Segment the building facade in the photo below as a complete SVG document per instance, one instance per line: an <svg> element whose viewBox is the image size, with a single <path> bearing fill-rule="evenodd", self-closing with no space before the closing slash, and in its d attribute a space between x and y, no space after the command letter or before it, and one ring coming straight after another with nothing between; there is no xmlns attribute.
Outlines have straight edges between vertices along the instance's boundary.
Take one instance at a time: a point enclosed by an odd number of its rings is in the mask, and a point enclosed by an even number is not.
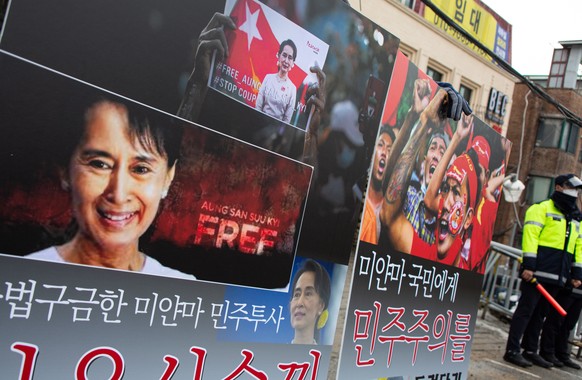
<svg viewBox="0 0 582 380"><path fill-rule="evenodd" d="M512 204L502 201L498 211L495 241L520 247L521 237L521 222L528 207L533 204L548 198L554 190L554 176L563 173L574 173L578 176L582 175L582 149L580 129L581 125L575 120L571 120L549 101L533 94L529 87L523 82L515 85L512 109L507 132L507 136L513 143L508 173L517 173L519 179L527 186L519 202ZM578 117L578 122L582 116L582 76L580 70L582 62L582 41L563 41L560 48L554 50L550 72L547 76L533 76L528 78L535 84L543 88L546 93Z"/></svg>
<svg viewBox="0 0 582 380"><path fill-rule="evenodd" d="M475 47L436 16L419 0L350 0L353 7L401 39L400 49L411 61L435 80L449 82L464 95L469 102L476 116L488 123L494 128L505 135L512 106L511 96L517 79L494 63L486 54ZM448 9L452 19L477 38L484 40L495 40L488 44L482 40L491 50L495 50L510 63L511 26L483 3L477 0L459 2L442 0L432 2L442 9ZM455 8L458 2L463 7ZM487 32L488 28L495 30Z"/></svg>

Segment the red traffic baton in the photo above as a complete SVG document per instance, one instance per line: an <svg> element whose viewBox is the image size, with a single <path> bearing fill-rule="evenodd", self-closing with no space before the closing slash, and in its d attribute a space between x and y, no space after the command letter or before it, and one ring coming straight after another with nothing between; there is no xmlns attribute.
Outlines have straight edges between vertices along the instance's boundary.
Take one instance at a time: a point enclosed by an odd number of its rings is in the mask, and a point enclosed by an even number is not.
<svg viewBox="0 0 582 380"><path fill-rule="evenodd" d="M536 288L546 299L562 317L566 316L567 313L562 307L547 291L538 281L537 283L537 280L534 276L530 282L536 286Z"/></svg>

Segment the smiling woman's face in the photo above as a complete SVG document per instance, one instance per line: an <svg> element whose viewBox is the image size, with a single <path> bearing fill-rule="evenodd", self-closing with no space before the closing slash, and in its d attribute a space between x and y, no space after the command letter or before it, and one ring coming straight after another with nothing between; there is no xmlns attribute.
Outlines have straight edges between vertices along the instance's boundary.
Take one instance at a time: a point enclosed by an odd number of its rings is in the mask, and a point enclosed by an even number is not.
<svg viewBox="0 0 582 380"><path fill-rule="evenodd" d="M315 273L312 271L305 271L299 278L293 290L293 297L291 301L291 324L294 329L302 330L305 329L315 329L317 319L324 309L323 301L317 292L315 286Z"/></svg>
<svg viewBox="0 0 582 380"><path fill-rule="evenodd" d="M151 224L156 215L162 195L169 187L174 175L174 167L168 168L167 158L158 152L146 149L134 138L130 137L127 112L124 106L109 102L102 102L93 106L88 116L83 137L72 155L69 166L68 175L72 198L73 213L79 227L78 236L98 248L109 250L124 248L131 248L137 250L138 240Z"/></svg>
<svg viewBox="0 0 582 380"><path fill-rule="evenodd" d="M290 70L294 67L294 52L293 48L289 45L285 45L282 50L277 56L278 60L279 70L281 73L288 74Z"/></svg>

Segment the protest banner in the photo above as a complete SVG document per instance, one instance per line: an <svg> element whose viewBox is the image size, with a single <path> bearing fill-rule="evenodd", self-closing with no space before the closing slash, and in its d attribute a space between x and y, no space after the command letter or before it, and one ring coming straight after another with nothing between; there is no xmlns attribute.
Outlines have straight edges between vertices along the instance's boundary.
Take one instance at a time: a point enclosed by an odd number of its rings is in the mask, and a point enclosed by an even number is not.
<svg viewBox="0 0 582 380"><path fill-rule="evenodd" d="M398 40L341 1L307 2L303 10L274 3L238 2L270 15L275 37L281 30L302 45L290 78L303 71L318 80L320 105L310 125L304 114L296 118L304 127L291 126L215 90L206 87L194 101L200 103L199 113L187 113L190 90L196 90L198 70L208 55L198 51L217 14L229 13L236 4L216 1L168 3L153 1L139 5L121 2L40 4L24 0L12 1L0 44L0 97L2 101L2 197L0 251L2 283L0 305L1 366L3 377L66 377L181 378L234 378L244 373L255 378L327 378L359 205L348 190L366 176L367 135L376 135L380 108L370 112L370 104L383 105ZM324 74L309 73L314 48L320 48L317 64ZM327 136L307 150L308 132ZM112 260L113 252L129 245L133 247L122 260ZM180 136L168 151L165 135L170 131ZM329 22L349 26L330 35ZM104 261L86 254L103 247ZM333 54L323 54L329 45L335 47ZM298 93L310 90L298 82ZM278 51L269 53L275 65Z"/></svg>
<svg viewBox="0 0 582 380"><path fill-rule="evenodd" d="M365 208L355 262L338 378L388 378L406 375L416 379L436 377L466 378L482 280L510 147L506 139L472 115L463 115L458 122L442 117L442 101L445 92L400 53L397 58L379 133L371 169Z"/></svg>
<svg viewBox="0 0 582 380"><path fill-rule="evenodd" d="M306 95L308 87L317 85L317 77L309 72L314 65L323 69L329 46L318 38L263 4L253 0L228 0L225 6L225 13L234 19L236 30L225 29L225 34L229 49L228 56L221 60L214 55L208 86L276 119L305 130L312 110L308 108Z"/></svg>

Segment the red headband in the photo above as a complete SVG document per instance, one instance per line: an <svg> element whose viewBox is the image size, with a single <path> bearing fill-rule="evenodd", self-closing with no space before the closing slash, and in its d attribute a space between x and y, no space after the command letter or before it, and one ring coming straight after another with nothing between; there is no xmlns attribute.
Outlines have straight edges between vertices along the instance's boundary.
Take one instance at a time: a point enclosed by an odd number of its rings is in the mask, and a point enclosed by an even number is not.
<svg viewBox="0 0 582 380"><path fill-rule="evenodd" d="M472 148L477 152L479 162L487 171L489 167L490 153L490 146L487 140L482 136L476 136L473 141Z"/></svg>
<svg viewBox="0 0 582 380"><path fill-rule="evenodd" d="M468 190L470 198L470 207L474 208L476 200L478 180L475 167L470 157L465 153L455 159L455 160L449 167L445 175L445 178L451 178L457 181L461 186L466 177L468 181Z"/></svg>

